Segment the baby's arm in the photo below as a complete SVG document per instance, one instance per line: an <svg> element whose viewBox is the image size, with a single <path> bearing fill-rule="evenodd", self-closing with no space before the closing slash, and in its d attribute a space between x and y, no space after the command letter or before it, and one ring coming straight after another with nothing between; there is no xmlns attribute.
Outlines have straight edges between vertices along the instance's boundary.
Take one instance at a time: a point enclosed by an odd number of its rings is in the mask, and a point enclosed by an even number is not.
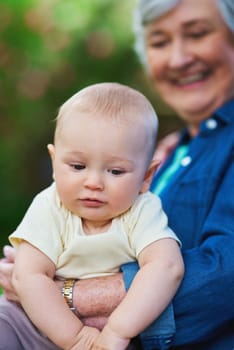
<svg viewBox="0 0 234 350"><path fill-rule="evenodd" d="M36 248L26 242L22 242L17 250L16 258L13 275L13 284L22 305L25 311L31 320L41 332L47 335L50 340L63 349L77 349L83 350L91 348L92 344L99 333L97 329L89 327L84 327L80 320L76 317L68 307L53 280L55 273L55 265L48 257Z"/></svg>
<svg viewBox="0 0 234 350"><path fill-rule="evenodd" d="M146 247L139 255L139 261L140 269L135 278L126 296L109 318L108 322L99 336L92 349L99 350L97 349L119 350L126 349L130 340L141 332L157 318L167 306L175 294L183 277L184 267L182 258L178 244L174 239L166 238L157 241Z"/></svg>

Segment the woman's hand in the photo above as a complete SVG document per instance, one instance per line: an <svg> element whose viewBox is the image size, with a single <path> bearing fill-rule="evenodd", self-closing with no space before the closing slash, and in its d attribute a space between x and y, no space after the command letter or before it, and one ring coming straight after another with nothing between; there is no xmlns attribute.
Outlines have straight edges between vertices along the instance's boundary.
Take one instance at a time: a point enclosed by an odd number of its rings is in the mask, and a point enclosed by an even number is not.
<svg viewBox="0 0 234 350"><path fill-rule="evenodd" d="M178 142L179 138L179 134L178 132L174 132L167 135L160 140L157 146L154 156L154 158L160 161L161 161L162 164L167 158L176 146Z"/></svg>
<svg viewBox="0 0 234 350"><path fill-rule="evenodd" d="M18 298L12 285L12 276L14 263L15 259L16 251L13 247L6 245L8 246L4 246L3 250L4 258L0 259L0 286L2 287L5 297L9 300L14 301L18 301Z"/></svg>

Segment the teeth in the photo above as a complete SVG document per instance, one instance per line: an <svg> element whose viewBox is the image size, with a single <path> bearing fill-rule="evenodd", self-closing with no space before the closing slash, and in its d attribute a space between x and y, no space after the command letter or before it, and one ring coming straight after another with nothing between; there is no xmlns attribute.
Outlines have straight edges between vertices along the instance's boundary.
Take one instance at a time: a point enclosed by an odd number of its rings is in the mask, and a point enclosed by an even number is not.
<svg viewBox="0 0 234 350"><path fill-rule="evenodd" d="M203 74L199 73L199 74L194 75L178 80L178 83L181 85L192 83L200 80L203 78Z"/></svg>

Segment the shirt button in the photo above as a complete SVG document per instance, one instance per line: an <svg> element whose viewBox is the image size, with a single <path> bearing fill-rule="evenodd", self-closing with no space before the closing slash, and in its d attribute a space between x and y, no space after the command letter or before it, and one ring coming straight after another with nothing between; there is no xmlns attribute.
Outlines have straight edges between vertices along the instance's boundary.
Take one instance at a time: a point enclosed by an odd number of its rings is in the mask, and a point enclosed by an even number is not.
<svg viewBox="0 0 234 350"><path fill-rule="evenodd" d="M206 121L206 125L208 129L215 129L217 126L217 121L214 119L209 119Z"/></svg>
<svg viewBox="0 0 234 350"><path fill-rule="evenodd" d="M189 165L190 164L192 160L190 156L188 156L184 157L181 161L181 165L185 167Z"/></svg>

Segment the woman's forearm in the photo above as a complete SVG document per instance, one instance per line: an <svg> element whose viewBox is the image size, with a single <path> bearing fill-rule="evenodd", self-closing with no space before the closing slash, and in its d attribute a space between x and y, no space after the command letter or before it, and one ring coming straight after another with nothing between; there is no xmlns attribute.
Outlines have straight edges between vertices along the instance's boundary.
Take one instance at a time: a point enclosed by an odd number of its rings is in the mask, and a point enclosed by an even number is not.
<svg viewBox="0 0 234 350"><path fill-rule="evenodd" d="M75 283L73 291L73 305L79 312L82 317L91 319L97 317L104 318L108 317L119 304L125 296L126 292L122 276L122 272L111 276L94 278L89 279L79 280Z"/></svg>

